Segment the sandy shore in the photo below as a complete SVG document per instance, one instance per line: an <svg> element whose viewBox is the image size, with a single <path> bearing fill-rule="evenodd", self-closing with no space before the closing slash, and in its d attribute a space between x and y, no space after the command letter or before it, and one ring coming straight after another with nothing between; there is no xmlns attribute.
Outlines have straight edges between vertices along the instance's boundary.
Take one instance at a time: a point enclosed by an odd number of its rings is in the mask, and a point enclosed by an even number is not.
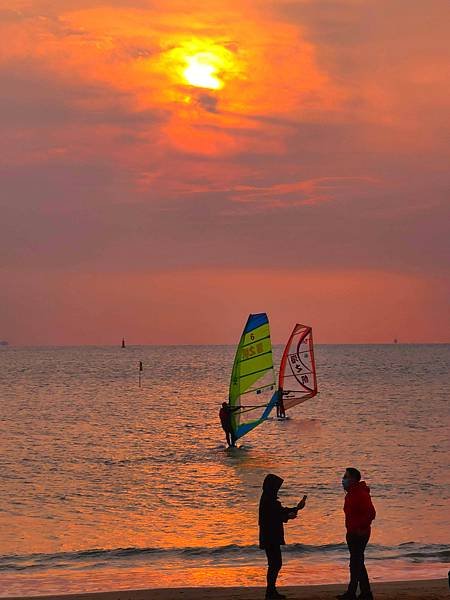
<svg viewBox="0 0 450 600"><path fill-rule="evenodd" d="M91 593L87 594L39 596L40 600L55 600L63 598L65 600L255 600L264 598L264 588L251 587L247 588L218 588L181 588ZM376 600L449 600L450 592L447 579L427 580L374 583L372 587ZM290 600L333 600L337 593L342 593L346 587L342 585L323 585L321 586L280 587L280 591L287 594ZM28 598L15 596L14 600L30 600L35 597Z"/></svg>

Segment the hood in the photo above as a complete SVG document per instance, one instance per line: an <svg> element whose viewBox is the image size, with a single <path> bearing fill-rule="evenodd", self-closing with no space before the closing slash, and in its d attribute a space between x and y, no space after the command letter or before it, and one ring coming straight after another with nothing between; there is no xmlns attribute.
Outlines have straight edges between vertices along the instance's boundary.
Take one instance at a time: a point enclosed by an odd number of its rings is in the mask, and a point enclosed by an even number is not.
<svg viewBox="0 0 450 600"><path fill-rule="evenodd" d="M276 496L284 480L280 477L274 474L269 474L265 477L262 488L264 492L272 494Z"/></svg>
<svg viewBox="0 0 450 600"><path fill-rule="evenodd" d="M351 486L351 487L348 491L348 492L355 493L360 494L358 493L368 494L370 493L370 489L367 485L365 481L360 481Z"/></svg>

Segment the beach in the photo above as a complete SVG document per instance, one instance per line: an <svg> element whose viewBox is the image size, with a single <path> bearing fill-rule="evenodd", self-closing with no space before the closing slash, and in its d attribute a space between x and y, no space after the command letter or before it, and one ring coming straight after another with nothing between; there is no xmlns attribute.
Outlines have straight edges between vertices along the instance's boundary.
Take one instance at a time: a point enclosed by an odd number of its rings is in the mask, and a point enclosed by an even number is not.
<svg viewBox="0 0 450 600"><path fill-rule="evenodd" d="M328 599L341 595L366 600L372 584L376 599L450 599L450 310L449 145L445 144L450 90L447 73L448 2L331 0L0 0L0 583L0 600L254 600L271 598Z"/></svg>
<svg viewBox="0 0 450 600"><path fill-rule="evenodd" d="M67 600L206 600L251 600L264 597L264 587L209 587L207 588L179 588L118 591L83 594L65 595L39 596L40 600L56 600L60 598ZM375 583L372 587L376 600L448 600L449 594L448 583L446 579L431 580L388 582ZM280 591L286 594L289 600L331 600L346 587L342 585L318 585L320 586L280 587ZM31 600L37 596L12 597L6 600Z"/></svg>

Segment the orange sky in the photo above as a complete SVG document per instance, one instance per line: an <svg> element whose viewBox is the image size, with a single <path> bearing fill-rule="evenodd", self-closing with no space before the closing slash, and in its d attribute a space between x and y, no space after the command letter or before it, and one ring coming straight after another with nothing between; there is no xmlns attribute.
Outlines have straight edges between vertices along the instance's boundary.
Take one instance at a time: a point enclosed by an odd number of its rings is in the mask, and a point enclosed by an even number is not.
<svg viewBox="0 0 450 600"><path fill-rule="evenodd" d="M335 4L319 0L213 0L209 2L170 0L64 0L12 0L0 3L0 215L0 338L19 344L115 343L124 334L135 343L234 343L249 312L268 311L279 342L295 321L311 323L321 342L449 341L449 274L448 27L450 12L447 1L433 0L429 3L347 0Z"/></svg>

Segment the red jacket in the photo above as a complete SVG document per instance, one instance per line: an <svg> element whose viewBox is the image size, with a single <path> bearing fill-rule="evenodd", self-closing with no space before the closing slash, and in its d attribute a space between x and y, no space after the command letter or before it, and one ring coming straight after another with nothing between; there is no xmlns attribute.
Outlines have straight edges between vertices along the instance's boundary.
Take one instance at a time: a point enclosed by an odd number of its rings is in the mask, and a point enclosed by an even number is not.
<svg viewBox="0 0 450 600"><path fill-rule="evenodd" d="M361 535L365 534L370 535L372 521L375 519L376 513L370 495L370 490L364 481L359 481L350 487L345 497L344 508L346 529L348 533L357 533Z"/></svg>

